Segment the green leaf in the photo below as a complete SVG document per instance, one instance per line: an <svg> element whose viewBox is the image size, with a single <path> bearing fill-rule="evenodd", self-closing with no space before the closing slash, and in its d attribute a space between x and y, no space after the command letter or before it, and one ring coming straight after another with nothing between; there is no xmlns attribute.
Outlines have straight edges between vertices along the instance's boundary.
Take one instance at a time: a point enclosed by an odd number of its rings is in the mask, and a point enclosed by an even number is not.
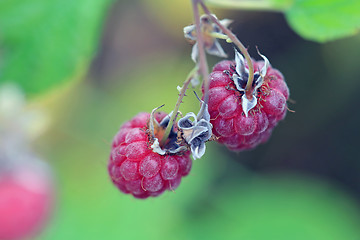
<svg viewBox="0 0 360 240"><path fill-rule="evenodd" d="M360 28L360 1L356 0L351 0L347 1L343 0L262 0L256 1L244 0L206 0L207 3L220 7L235 8L246 10L256 10L279 11L283 11L290 26L300 35L306 39L319 42L323 42L338 39L356 34Z"/></svg>
<svg viewBox="0 0 360 240"><path fill-rule="evenodd" d="M32 0L28 1L16 0L2 0L0 3L0 45L1 51L0 60L0 83L9 81L17 83L23 87L26 93L32 95L43 92L84 72L89 64L94 54L99 37L100 28L107 8L111 0L54 0L50 1L46 0Z"/></svg>
<svg viewBox="0 0 360 240"><path fill-rule="evenodd" d="M341 0L296 0L292 6L286 12L286 16L289 23L292 28L305 39L321 42L332 40L356 34L360 28L360 1L356 0L351 0L347 1Z"/></svg>

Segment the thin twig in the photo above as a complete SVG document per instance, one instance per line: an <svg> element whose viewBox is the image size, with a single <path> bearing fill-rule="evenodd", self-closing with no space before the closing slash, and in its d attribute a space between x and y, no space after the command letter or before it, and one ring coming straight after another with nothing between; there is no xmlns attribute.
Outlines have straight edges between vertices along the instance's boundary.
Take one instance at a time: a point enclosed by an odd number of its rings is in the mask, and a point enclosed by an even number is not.
<svg viewBox="0 0 360 240"><path fill-rule="evenodd" d="M185 95L187 89L192 79L196 74L196 73L198 70L199 69L195 67L189 74L182 87L180 91L178 99L174 108L173 112L171 116L167 127L163 136L161 140L161 144L162 146L165 145L167 139L176 120L178 114L179 108L182 102L182 100Z"/></svg>
<svg viewBox="0 0 360 240"><path fill-rule="evenodd" d="M204 101L207 105L208 101L209 95L209 91L208 66L205 51L205 49L203 37L201 30L199 10L197 5L203 1L196 0L192 0L193 12L195 24L197 42L198 46L199 54L199 70L201 74L203 79L204 89Z"/></svg>
<svg viewBox="0 0 360 240"><path fill-rule="evenodd" d="M198 4L203 2L199 0L192 0L193 12L195 24L196 33L199 55L199 62L197 66L191 71L187 79L184 83L181 89L179 96L168 125L166 129L163 137L161 140L161 145L165 144L167 139L176 120L178 113L179 108L183 98L184 97L189 84L190 84L191 80L195 75L195 70L201 73L203 79L204 89L204 101L207 105L209 97L209 89L208 70L208 66L207 62L203 37L201 30L200 19Z"/></svg>

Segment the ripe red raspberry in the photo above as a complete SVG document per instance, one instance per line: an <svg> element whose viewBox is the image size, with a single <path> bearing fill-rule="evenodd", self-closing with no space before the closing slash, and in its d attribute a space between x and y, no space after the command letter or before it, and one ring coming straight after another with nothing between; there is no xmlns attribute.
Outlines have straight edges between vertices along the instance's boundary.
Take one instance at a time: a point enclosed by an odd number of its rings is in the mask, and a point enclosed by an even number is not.
<svg viewBox="0 0 360 240"><path fill-rule="evenodd" d="M280 120L284 119L287 111L287 106L286 102L289 97L289 90L285 82L282 74L277 70L269 66L262 84L256 91L256 105L248 112L248 116L245 116L242 105L242 97L244 93L238 90L232 77L236 70L236 65L235 61L224 60L215 65L212 72L209 76L210 83L209 88L209 99L208 106L213 126L213 132L218 138L218 142L225 144L230 150L237 151L251 149L262 143L266 142L270 136L273 129ZM264 61L253 61L254 71L258 74L253 78L259 77L259 71L265 65ZM244 67L248 69L246 62Z"/></svg>
<svg viewBox="0 0 360 240"><path fill-rule="evenodd" d="M5 240L26 239L37 233L43 226L48 217L52 207L53 193L48 178L37 173L32 172L30 169L24 169L19 171L8 173L0 173L0 239Z"/></svg>
<svg viewBox="0 0 360 240"><path fill-rule="evenodd" d="M119 131L114 138L108 166L109 173L113 182L123 193L130 194L137 198L146 198L152 196L157 196L161 194L166 190L175 190L180 184L181 178L189 174L192 164L190 157L190 153L188 150L176 154L168 153L161 155L153 151L151 140L149 133L149 128L148 124L150 117L150 113L138 113L134 118L122 125ZM155 114L155 118L159 123L168 115L163 112L159 112ZM160 139L163 133L158 131L154 135ZM176 134L172 133L168 138L176 138Z"/></svg>

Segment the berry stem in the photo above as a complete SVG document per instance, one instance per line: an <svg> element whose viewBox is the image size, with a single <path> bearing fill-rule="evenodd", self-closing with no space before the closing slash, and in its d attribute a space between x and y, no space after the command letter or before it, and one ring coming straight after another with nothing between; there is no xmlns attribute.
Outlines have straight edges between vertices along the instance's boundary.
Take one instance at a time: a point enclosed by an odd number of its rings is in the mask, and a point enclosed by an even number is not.
<svg viewBox="0 0 360 240"><path fill-rule="evenodd" d="M205 48L204 44L203 35L201 30L200 19L198 4L203 2L200 0L192 0L193 14L194 16L196 33L197 41L199 52L199 61L198 65L199 67L199 71L201 74L203 79L204 87L204 101L206 104L208 103L209 93L208 66L205 52Z"/></svg>
<svg viewBox="0 0 360 240"><path fill-rule="evenodd" d="M182 100L185 95L187 89L192 79L196 74L198 70L198 68L196 67L192 69L180 90L179 96L172 114L170 118L169 123L166 128L165 132L161 140L160 145L163 146L164 146L174 124L176 120L178 114L179 108L182 102Z"/></svg>
<svg viewBox="0 0 360 240"><path fill-rule="evenodd" d="M204 85L204 101L207 105L208 101L209 95L208 66L205 52L204 43L203 37L201 32L200 19L198 4L202 2L198 0L192 0L193 12L195 23L196 33L199 52L199 62L197 65L189 74L180 91L179 97L176 104L169 122L162 139L160 145L164 145L167 139L176 120L178 113L180 105L188 87L193 77L199 72L201 73L203 79Z"/></svg>
<svg viewBox="0 0 360 240"><path fill-rule="evenodd" d="M212 15L210 11L206 6L203 1L204 0L193 0L194 3L194 1L199 2L204 11L219 28L221 29L223 33L227 35L232 42L236 45L244 56L247 62L249 70L249 75L246 87L245 90L246 96L250 101L252 98L252 84L254 77L254 68L252 63L251 58L247 50L237 37L227 28L220 23L217 18Z"/></svg>

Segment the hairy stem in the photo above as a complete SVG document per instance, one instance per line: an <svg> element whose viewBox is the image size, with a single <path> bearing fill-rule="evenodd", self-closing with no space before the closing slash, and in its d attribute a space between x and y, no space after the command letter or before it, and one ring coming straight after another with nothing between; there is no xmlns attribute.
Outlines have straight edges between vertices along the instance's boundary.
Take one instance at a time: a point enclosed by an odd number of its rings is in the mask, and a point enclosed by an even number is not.
<svg viewBox="0 0 360 240"><path fill-rule="evenodd" d="M200 16L199 11L198 4L203 2L200 0L192 0L193 13L194 17L196 33L198 47L199 55L199 62L195 68L191 71L187 79L184 83L181 89L179 96L168 125L166 129L163 137L160 144L164 145L167 139L176 120L178 113L179 108L183 98L184 97L189 84L190 84L191 80L195 75L195 71L200 72L202 76L204 85L204 101L206 104L208 103L209 93L208 66L206 56L204 42L200 22Z"/></svg>
<svg viewBox="0 0 360 240"><path fill-rule="evenodd" d="M180 106L182 102L182 100L185 95L187 89L193 77L195 76L198 69L196 66L189 74L182 87L181 88L178 99L175 106L167 127L166 128L166 129L160 144L162 146L164 146L174 124L176 120Z"/></svg>
<svg viewBox="0 0 360 240"><path fill-rule="evenodd" d="M223 33L227 35L232 42L236 45L244 56L247 62L249 70L249 75L247 83L245 90L246 95L249 100L252 98L252 92L251 94L252 88L252 84L254 77L254 68L252 63L251 58L247 50L244 46L234 34L227 28L220 23L217 18L213 16L202 0L197 0L200 4L205 12L217 26L221 29Z"/></svg>

